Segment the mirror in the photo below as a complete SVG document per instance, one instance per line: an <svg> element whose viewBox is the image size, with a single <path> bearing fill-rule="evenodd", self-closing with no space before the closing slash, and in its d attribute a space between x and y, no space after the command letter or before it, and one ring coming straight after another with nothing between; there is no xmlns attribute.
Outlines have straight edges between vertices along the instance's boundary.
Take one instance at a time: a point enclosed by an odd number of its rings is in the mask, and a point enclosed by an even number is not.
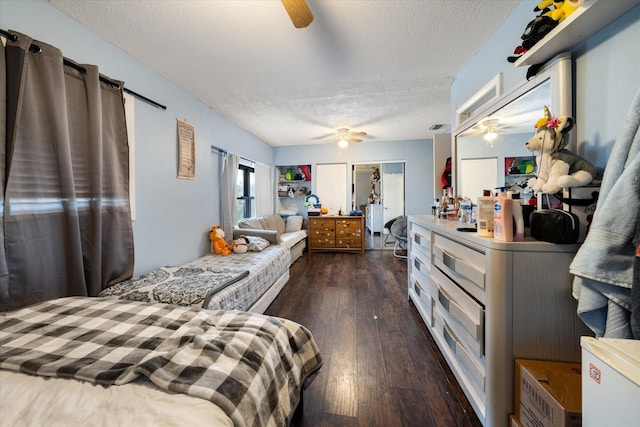
<svg viewBox="0 0 640 427"><path fill-rule="evenodd" d="M479 109L456 128L452 142L452 152L455 160L452 164L452 183L457 197L468 197L475 201L485 188L489 190L499 187L508 187L526 199L531 196L526 187L526 181L535 174L535 154L526 150L524 144L533 134L533 126L538 119L543 116L543 106L548 106L554 116L573 115L571 105L571 57L565 54L557 57L548 64L535 77L521 85L510 93Z"/></svg>
<svg viewBox="0 0 640 427"><path fill-rule="evenodd" d="M385 224L393 218L404 215L405 200L404 187L404 162L381 162L356 163L352 165L353 182L352 193L352 204L354 208L362 210L365 217L365 236L364 241L366 250L375 249L393 249L395 243L393 237L388 234L389 230L385 228Z"/></svg>

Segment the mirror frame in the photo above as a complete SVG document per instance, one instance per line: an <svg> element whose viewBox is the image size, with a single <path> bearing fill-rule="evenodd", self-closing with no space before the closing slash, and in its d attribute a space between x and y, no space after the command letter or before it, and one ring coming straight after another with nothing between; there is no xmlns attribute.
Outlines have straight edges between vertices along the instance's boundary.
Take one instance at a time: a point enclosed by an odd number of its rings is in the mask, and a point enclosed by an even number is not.
<svg viewBox="0 0 640 427"><path fill-rule="evenodd" d="M478 123L482 119L488 117L546 81L550 80L551 101L549 107L554 116L567 116L574 117L573 112L572 60L570 53L566 52L556 56L544 65L535 77L520 84L510 92L493 100L489 101L456 127L452 134L451 148L452 158L452 186L456 197L460 197L458 180L459 156L457 145L459 135ZM572 131L568 149L575 151L575 132Z"/></svg>

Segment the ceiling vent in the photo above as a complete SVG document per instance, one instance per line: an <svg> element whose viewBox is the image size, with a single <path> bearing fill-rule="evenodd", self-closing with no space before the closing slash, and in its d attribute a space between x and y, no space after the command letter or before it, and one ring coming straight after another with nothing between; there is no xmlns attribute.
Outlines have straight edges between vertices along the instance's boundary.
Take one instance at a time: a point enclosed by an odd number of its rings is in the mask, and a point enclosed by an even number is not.
<svg viewBox="0 0 640 427"><path fill-rule="evenodd" d="M444 127L444 124L436 124L432 125L429 129L430 130L438 130Z"/></svg>

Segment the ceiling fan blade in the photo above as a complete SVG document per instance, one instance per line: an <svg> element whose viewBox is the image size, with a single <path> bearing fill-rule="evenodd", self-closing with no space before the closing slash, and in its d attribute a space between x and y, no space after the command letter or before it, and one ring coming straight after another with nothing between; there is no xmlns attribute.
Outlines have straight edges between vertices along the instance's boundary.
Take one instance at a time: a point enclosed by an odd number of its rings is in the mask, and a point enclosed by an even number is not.
<svg viewBox="0 0 640 427"><path fill-rule="evenodd" d="M363 136L367 135L367 133L363 131L359 132L350 132L350 135L353 136Z"/></svg>
<svg viewBox="0 0 640 427"><path fill-rule="evenodd" d="M350 136L348 140L349 142L358 143L362 141L362 139L354 138L356 137Z"/></svg>
<svg viewBox="0 0 640 427"><path fill-rule="evenodd" d="M292 22L296 28L303 28L308 26L312 22L314 17L305 0L281 0Z"/></svg>

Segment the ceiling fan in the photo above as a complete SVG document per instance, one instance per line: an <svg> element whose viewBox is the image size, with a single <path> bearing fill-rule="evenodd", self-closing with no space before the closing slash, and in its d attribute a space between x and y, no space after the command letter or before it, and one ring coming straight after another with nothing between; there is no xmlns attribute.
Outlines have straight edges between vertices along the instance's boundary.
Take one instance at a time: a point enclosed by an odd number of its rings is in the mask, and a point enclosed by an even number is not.
<svg viewBox="0 0 640 427"><path fill-rule="evenodd" d="M296 28L305 28L312 22L314 17L305 0L281 0L291 20Z"/></svg>
<svg viewBox="0 0 640 427"><path fill-rule="evenodd" d="M338 143L339 147L343 148L347 147L349 142L358 143L363 141L359 138L358 137L367 135L367 133L363 131L357 132L353 132L346 128L338 128L337 131L338 139Z"/></svg>

